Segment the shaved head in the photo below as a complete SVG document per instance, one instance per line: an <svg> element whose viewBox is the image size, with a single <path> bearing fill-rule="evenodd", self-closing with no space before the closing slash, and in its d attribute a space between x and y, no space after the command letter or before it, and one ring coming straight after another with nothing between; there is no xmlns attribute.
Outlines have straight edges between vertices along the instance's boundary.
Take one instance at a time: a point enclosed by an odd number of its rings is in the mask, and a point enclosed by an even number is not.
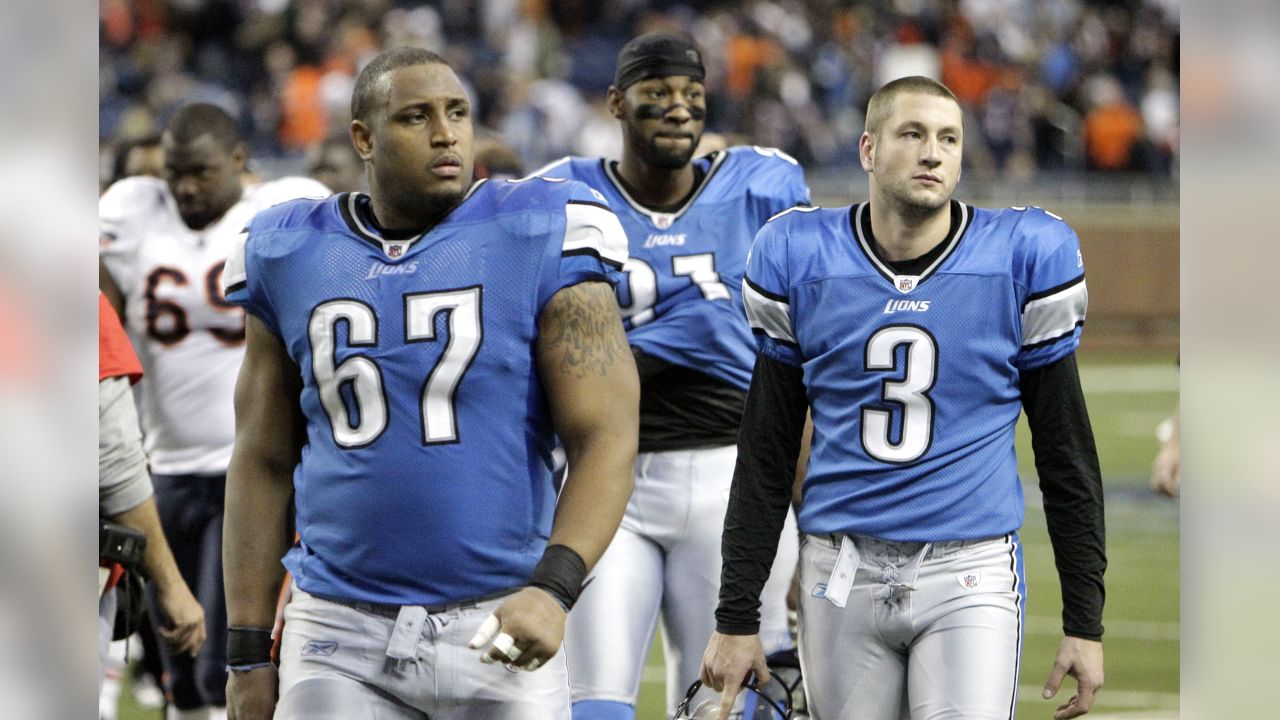
<svg viewBox="0 0 1280 720"><path fill-rule="evenodd" d="M887 83L874 93L868 103L865 122L865 131L873 135L878 135L884 124L891 115L895 98L904 93L920 94L948 99L959 105L958 101L952 92L944 85L932 79L922 76L907 76Z"/></svg>
<svg viewBox="0 0 1280 720"><path fill-rule="evenodd" d="M401 47L382 53L364 67L357 78L352 97L351 110L352 119L370 123L379 112L385 112L389 96L390 85L389 76L392 71L402 68L430 64L447 64L443 57L436 53L421 48Z"/></svg>
<svg viewBox="0 0 1280 720"><path fill-rule="evenodd" d="M209 103L193 103L180 108L165 125L164 132L175 143L181 145L189 144L206 134L211 135L218 145L229 152L241 142L239 130L236 122L228 112L220 107Z"/></svg>

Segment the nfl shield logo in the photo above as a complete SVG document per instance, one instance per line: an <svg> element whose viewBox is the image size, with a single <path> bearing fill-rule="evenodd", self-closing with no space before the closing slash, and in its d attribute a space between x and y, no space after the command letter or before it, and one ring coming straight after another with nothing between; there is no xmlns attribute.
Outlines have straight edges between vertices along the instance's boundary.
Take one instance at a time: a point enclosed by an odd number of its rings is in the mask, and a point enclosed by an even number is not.
<svg viewBox="0 0 1280 720"><path fill-rule="evenodd" d="M898 289L902 291L910 291L913 287L915 283L914 278L903 276L898 277Z"/></svg>
<svg viewBox="0 0 1280 720"><path fill-rule="evenodd" d="M659 229L665 229L670 228L674 221L674 216L667 214L658 214L654 216L654 221Z"/></svg>
<svg viewBox="0 0 1280 720"><path fill-rule="evenodd" d="M964 589L973 589L977 588L981 580L981 573L976 571L971 572L957 573L957 579Z"/></svg>
<svg viewBox="0 0 1280 720"><path fill-rule="evenodd" d="M393 258L397 258L401 255L403 250L403 246L399 244L392 244L387 247L387 253L389 257Z"/></svg>

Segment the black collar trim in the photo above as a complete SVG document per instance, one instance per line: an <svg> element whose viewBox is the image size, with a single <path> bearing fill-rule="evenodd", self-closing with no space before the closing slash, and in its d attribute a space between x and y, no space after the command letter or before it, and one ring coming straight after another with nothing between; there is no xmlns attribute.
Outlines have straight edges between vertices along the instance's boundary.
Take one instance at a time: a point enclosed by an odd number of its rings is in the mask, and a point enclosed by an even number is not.
<svg viewBox="0 0 1280 720"><path fill-rule="evenodd" d="M671 226L688 210L707 187L728 156L727 152L717 152L709 155L710 165L700 183L696 185L693 191L678 209L673 212L664 212L652 209L638 202L628 193L622 180L615 170L616 162L604 159L600 161L606 177L623 199L636 211L648 217L655 226L664 229Z"/></svg>
<svg viewBox="0 0 1280 720"><path fill-rule="evenodd" d="M417 231L387 231L377 227L368 208L370 202L368 194L355 192L343 193L338 200L340 215L353 234L385 252L388 245L396 244L402 246L405 251L424 236L432 229L442 223L476 191L487 179L482 179L473 183L461 200L430 227Z"/></svg>
<svg viewBox="0 0 1280 720"><path fill-rule="evenodd" d="M887 261L881 258L875 248L874 235L872 230L869 203L861 203L853 206L850 210L849 222L858 245L870 262L882 276L902 292L908 292L922 284L945 262L956 249L971 225L974 214L973 208L959 201L952 199L950 203L951 224L948 235L941 245L945 248L919 275L906 275L896 272ZM915 278L908 288L899 287L899 279L904 277Z"/></svg>

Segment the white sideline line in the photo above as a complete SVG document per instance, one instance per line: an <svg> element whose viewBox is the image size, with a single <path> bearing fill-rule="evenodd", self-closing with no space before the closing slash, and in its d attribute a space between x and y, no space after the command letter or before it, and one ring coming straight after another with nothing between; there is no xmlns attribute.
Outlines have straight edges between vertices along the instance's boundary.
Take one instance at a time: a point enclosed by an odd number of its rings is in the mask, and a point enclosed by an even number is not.
<svg viewBox="0 0 1280 720"><path fill-rule="evenodd" d="M1178 367L1171 365L1148 364L1144 365L1100 365L1084 366L1080 368L1081 384L1086 393L1130 393L1135 394L1165 392L1177 392L1179 388L1179 378Z"/></svg>
<svg viewBox="0 0 1280 720"><path fill-rule="evenodd" d="M1104 618L1105 639L1112 638L1132 640L1176 642L1180 640L1180 622L1172 622L1132 620L1108 620ZM1060 635L1062 631L1060 618L1041 616L1028 616L1025 627L1027 633L1039 635Z"/></svg>

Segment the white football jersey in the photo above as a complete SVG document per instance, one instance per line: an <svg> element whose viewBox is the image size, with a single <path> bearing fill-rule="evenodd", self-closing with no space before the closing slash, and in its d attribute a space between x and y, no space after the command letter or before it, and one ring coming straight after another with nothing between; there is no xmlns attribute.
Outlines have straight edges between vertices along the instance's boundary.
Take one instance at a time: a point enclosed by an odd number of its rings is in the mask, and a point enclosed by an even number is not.
<svg viewBox="0 0 1280 720"><path fill-rule="evenodd" d="M165 181L150 177L130 177L113 184L100 199L100 256L126 299L125 325L146 373L139 386L139 408L145 448L154 474L222 474L228 466L234 435L233 390L244 352L245 323L244 310L225 301L221 289L221 277L230 246L256 213L275 204L301 197L325 197L331 193L321 184L308 178L288 177L247 187L240 201L215 222L198 232L185 225Z"/></svg>

